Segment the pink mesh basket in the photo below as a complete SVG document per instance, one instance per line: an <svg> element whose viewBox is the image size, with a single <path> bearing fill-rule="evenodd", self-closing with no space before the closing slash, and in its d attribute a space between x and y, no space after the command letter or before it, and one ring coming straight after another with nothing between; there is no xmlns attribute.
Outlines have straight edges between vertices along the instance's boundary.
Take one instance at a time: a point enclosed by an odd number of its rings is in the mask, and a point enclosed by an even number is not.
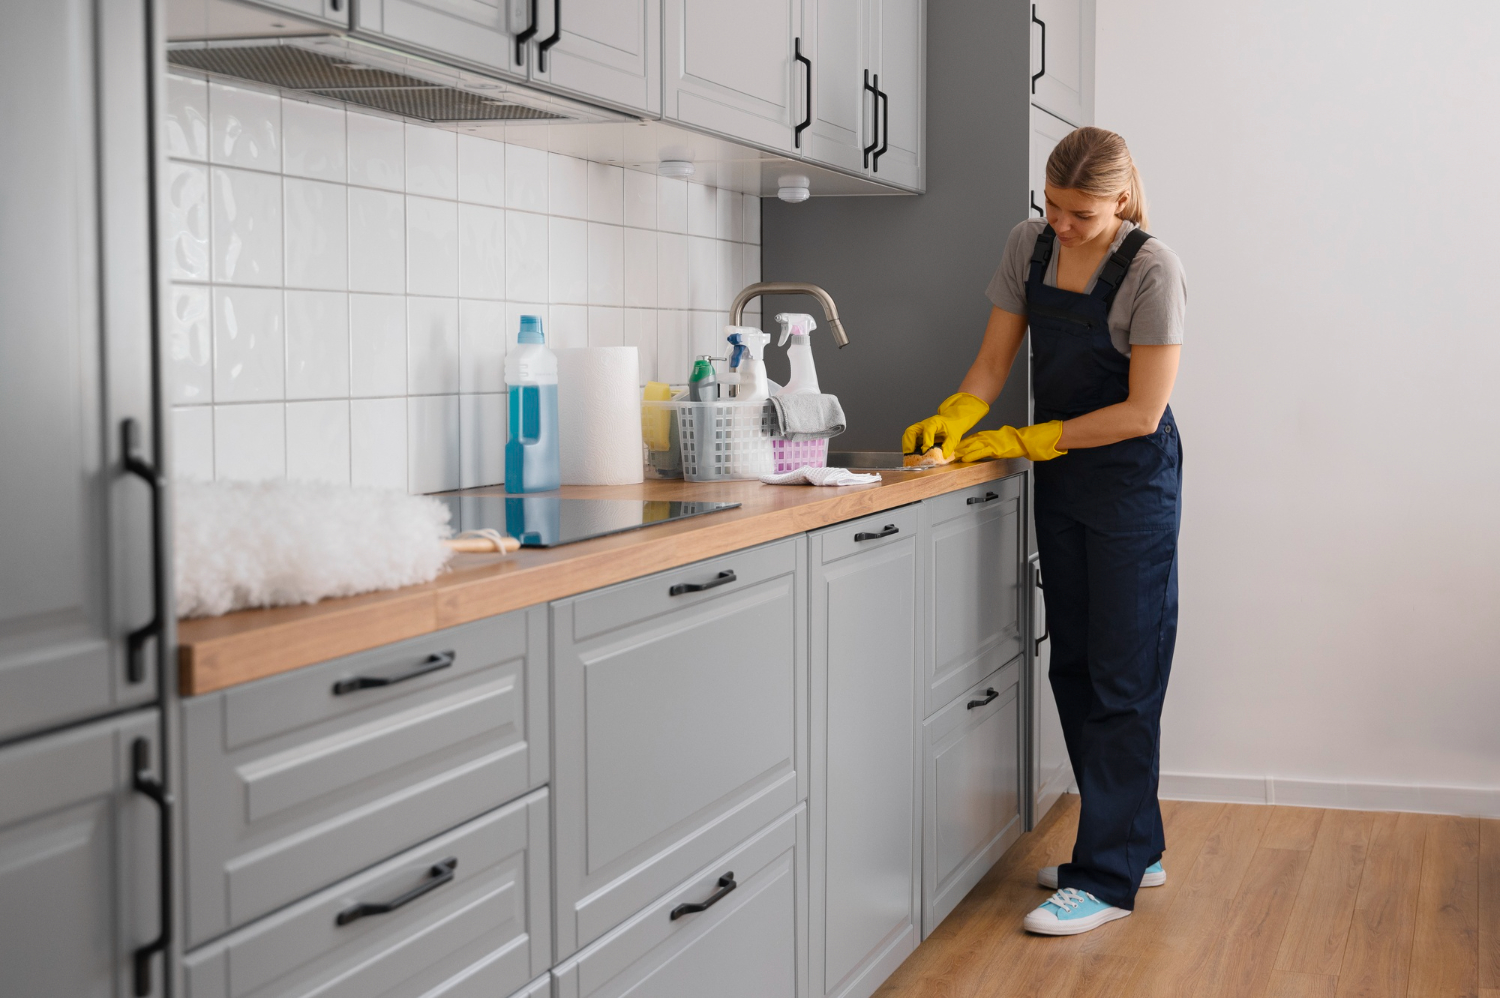
<svg viewBox="0 0 1500 998"><path fill-rule="evenodd" d="M826 466L828 447L828 439L793 441L776 438L773 442L773 452L774 474L780 474L790 472L805 467L822 468Z"/></svg>

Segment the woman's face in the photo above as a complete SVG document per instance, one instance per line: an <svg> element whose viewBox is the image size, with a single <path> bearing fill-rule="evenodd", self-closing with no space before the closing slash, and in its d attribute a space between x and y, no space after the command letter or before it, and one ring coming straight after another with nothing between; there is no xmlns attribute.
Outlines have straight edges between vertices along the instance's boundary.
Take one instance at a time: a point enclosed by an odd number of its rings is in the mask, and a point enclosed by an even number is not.
<svg viewBox="0 0 1500 998"><path fill-rule="evenodd" d="M1097 198L1074 189L1062 189L1047 185L1044 190L1047 221L1056 232L1059 242L1066 247L1076 247L1115 230L1118 215L1128 202L1129 192L1123 192L1115 198Z"/></svg>

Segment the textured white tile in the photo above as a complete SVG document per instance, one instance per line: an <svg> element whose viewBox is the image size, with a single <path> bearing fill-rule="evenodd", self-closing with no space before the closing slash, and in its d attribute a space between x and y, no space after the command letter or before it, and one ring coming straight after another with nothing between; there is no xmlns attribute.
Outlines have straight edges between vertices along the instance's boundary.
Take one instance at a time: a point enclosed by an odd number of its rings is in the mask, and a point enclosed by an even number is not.
<svg viewBox="0 0 1500 998"><path fill-rule="evenodd" d="M617 224L623 223L623 170L618 167L589 161L587 168L588 201L587 206L589 221Z"/></svg>
<svg viewBox="0 0 1500 998"><path fill-rule="evenodd" d="M584 160L555 153L548 153L549 213L559 215L585 219L587 215L588 190L586 164Z"/></svg>
<svg viewBox="0 0 1500 998"><path fill-rule="evenodd" d="M658 230L686 234L688 223L687 195L688 182L674 178L658 178L657 225Z"/></svg>
<svg viewBox="0 0 1500 998"><path fill-rule="evenodd" d="M688 244L689 304L691 308L711 310L718 307L718 244L716 240L701 237L689 236Z"/></svg>
<svg viewBox="0 0 1500 998"><path fill-rule="evenodd" d="M744 195L743 200L743 210L742 239L747 243L759 245L761 238L761 199L753 195Z"/></svg>
<svg viewBox="0 0 1500 998"><path fill-rule="evenodd" d="M691 374L692 360L689 338L689 317L691 313L680 311L657 310L657 379L672 384L686 384Z"/></svg>
<svg viewBox="0 0 1500 998"><path fill-rule="evenodd" d="M406 301L404 297L396 295L351 294L349 299L351 395L359 397L404 395L407 389Z"/></svg>
<svg viewBox="0 0 1500 998"><path fill-rule="evenodd" d="M409 294L452 296L458 294L458 242L457 203L408 195L406 208L407 236L407 289Z"/></svg>
<svg viewBox="0 0 1500 998"><path fill-rule="evenodd" d="M385 399L355 399L350 404L351 484L357 486L389 489L406 492L408 483L407 450L407 400L403 398Z"/></svg>
<svg viewBox="0 0 1500 998"><path fill-rule="evenodd" d="M163 122L166 156L203 160L208 156L208 103L207 84L202 80L169 75L167 79L165 116Z"/></svg>
<svg viewBox="0 0 1500 998"><path fill-rule="evenodd" d="M695 311L690 313L690 332L689 345L693 357L705 355L725 356L729 348L723 333L724 322L719 314L715 312Z"/></svg>
<svg viewBox="0 0 1500 998"><path fill-rule="evenodd" d="M163 225L164 252L169 266L169 276L175 279L209 280L210 274L209 233L209 190L207 169L193 164L170 162L166 166L166 183Z"/></svg>
<svg viewBox="0 0 1500 998"><path fill-rule="evenodd" d="M451 199L457 197L457 155L456 136L454 132L429 126L406 123L405 128L407 193L433 197Z"/></svg>
<svg viewBox="0 0 1500 998"><path fill-rule="evenodd" d="M291 402L286 407L286 476L292 480L324 482L345 485L350 483L350 403L345 400Z"/></svg>
<svg viewBox="0 0 1500 998"><path fill-rule="evenodd" d="M549 221L549 301L556 303L583 304L587 302L588 288L588 250L587 223L580 220L553 217Z"/></svg>
<svg viewBox="0 0 1500 998"><path fill-rule="evenodd" d="M349 183L398 191L405 190L404 130L402 122L350 110L346 116L348 147L347 166Z"/></svg>
<svg viewBox="0 0 1500 998"><path fill-rule="evenodd" d="M640 373L640 381L642 385L657 378L657 314L654 309L634 308L623 309L624 318L623 333L623 345L636 347L639 355Z"/></svg>
<svg viewBox="0 0 1500 998"><path fill-rule="evenodd" d="M401 195L389 192L350 188L348 192L349 239L348 260L350 290L399 294L406 290L405 200Z"/></svg>
<svg viewBox="0 0 1500 998"><path fill-rule="evenodd" d="M456 299L409 297L407 301L408 311L408 392L413 395L456 394L459 386L459 354L458 305Z"/></svg>
<svg viewBox="0 0 1500 998"><path fill-rule="evenodd" d="M625 225L654 230L657 226L657 196L658 178L653 175L634 170L623 170L623 189L624 203L623 220Z"/></svg>
<svg viewBox="0 0 1500 998"><path fill-rule="evenodd" d="M215 405L214 410L214 436L215 474L217 479L253 481L282 478L285 474L285 405L280 402L242 405Z"/></svg>
<svg viewBox="0 0 1500 998"><path fill-rule="evenodd" d="M211 406L191 406L172 408L171 477L210 482L214 476L213 410Z"/></svg>
<svg viewBox="0 0 1500 998"><path fill-rule="evenodd" d="M743 195L734 191L721 188L716 190L717 206L717 236L721 239L739 241L743 239Z"/></svg>
<svg viewBox="0 0 1500 998"><path fill-rule="evenodd" d="M460 362L459 391L465 393L493 393L505 390L504 363L507 348L506 333L506 307L504 302L465 300L460 302L459 327L459 354Z"/></svg>
<svg viewBox="0 0 1500 998"><path fill-rule="evenodd" d="M657 232L646 230L629 228L624 230L624 302L625 306L653 308L657 303Z"/></svg>
<svg viewBox="0 0 1500 998"><path fill-rule="evenodd" d="M438 395L409 398L407 402L408 490L416 495L460 488L461 479L459 453L460 430L458 395Z"/></svg>
<svg viewBox="0 0 1500 998"><path fill-rule="evenodd" d="M721 240L717 244L718 266L718 301L715 307L727 311L734 297L743 286L738 282L741 274L740 260L742 247L737 243Z"/></svg>
<svg viewBox="0 0 1500 998"><path fill-rule="evenodd" d="M688 237L679 234L662 232L657 234L657 307L669 309L684 309L688 307L689 297Z"/></svg>
<svg viewBox="0 0 1500 998"><path fill-rule="evenodd" d="M548 212L548 153L534 148L507 143L505 151L506 186L506 207L516 209L544 213Z"/></svg>
<svg viewBox="0 0 1500 998"><path fill-rule="evenodd" d="M691 236L716 237L718 224L716 189L701 184L687 183L687 231Z"/></svg>
<svg viewBox="0 0 1500 998"><path fill-rule="evenodd" d="M507 434L506 423L506 397L500 394L470 394L460 396L460 488L470 488L504 483L504 451Z"/></svg>
<svg viewBox="0 0 1500 998"><path fill-rule="evenodd" d="M590 304L619 307L624 301L624 231L620 226L590 222L588 226L588 300Z"/></svg>
<svg viewBox="0 0 1500 998"><path fill-rule="evenodd" d="M285 294L286 322L286 398L291 399L319 399L342 398L349 396L349 373L348 296L341 292L288 290Z"/></svg>
<svg viewBox="0 0 1500 998"><path fill-rule="evenodd" d="M287 175L343 183L347 178L347 145L345 131L345 112L341 109L285 98L282 103L283 152L284 171Z"/></svg>
<svg viewBox="0 0 1500 998"><path fill-rule="evenodd" d="M284 397L284 355L283 294L279 289L216 287L214 291L214 397L217 402L279 400Z"/></svg>
<svg viewBox="0 0 1500 998"><path fill-rule="evenodd" d="M548 346L555 346L550 314L550 308L547 304L520 302L506 302L505 307L504 334L506 352L517 346L521 317L528 315L536 316L541 319L545 340Z"/></svg>
<svg viewBox="0 0 1500 998"><path fill-rule="evenodd" d="M458 134L457 142L458 199L462 201L497 207L505 206L505 143L472 135Z"/></svg>
<svg viewBox="0 0 1500 998"><path fill-rule="evenodd" d="M553 350L588 346L588 307L580 305L568 305L552 304L549 309L551 321L550 330L547 334L547 343Z"/></svg>
<svg viewBox="0 0 1500 998"><path fill-rule="evenodd" d="M593 347L604 346L624 346L624 309L611 307L591 306L588 311L588 345Z"/></svg>
<svg viewBox="0 0 1500 998"><path fill-rule="evenodd" d="M502 209L460 203L458 207L459 246L459 279L458 286L460 297L500 299L505 298L505 244L506 238L505 213Z"/></svg>
<svg viewBox="0 0 1500 998"><path fill-rule="evenodd" d="M286 177L283 183L285 203L285 279L287 287L344 291L348 284L347 247L348 243L347 194L348 188L340 184Z"/></svg>
<svg viewBox="0 0 1500 998"><path fill-rule="evenodd" d="M167 393L169 403L176 404L199 404L211 401L213 376L210 291L206 286L174 285L170 293L170 316L167 324L165 345Z"/></svg>
<svg viewBox="0 0 1500 998"><path fill-rule="evenodd" d="M217 168L212 171L212 237L213 277L215 281L272 286L282 283L282 181L281 176Z"/></svg>
<svg viewBox="0 0 1500 998"><path fill-rule="evenodd" d="M280 98L270 94L211 83L209 91L210 131L210 159L216 163L278 171L281 167L280 144Z"/></svg>
<svg viewBox="0 0 1500 998"><path fill-rule="evenodd" d="M549 253L548 236L548 220L547 216L506 210L506 296L511 299L542 302L547 300L549 291L548 270Z"/></svg>

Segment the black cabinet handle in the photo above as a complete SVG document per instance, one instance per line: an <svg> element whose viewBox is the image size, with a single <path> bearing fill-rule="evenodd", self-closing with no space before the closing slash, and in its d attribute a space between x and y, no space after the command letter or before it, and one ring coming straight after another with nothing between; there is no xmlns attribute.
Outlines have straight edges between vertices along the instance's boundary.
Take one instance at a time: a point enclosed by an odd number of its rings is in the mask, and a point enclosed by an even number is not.
<svg viewBox="0 0 1500 998"><path fill-rule="evenodd" d="M172 896L170 875L172 855L170 835L172 798L161 778L150 771L150 744L145 737L137 737L132 744L132 788L150 798L157 806L159 818L160 908L159 916L161 921L158 937L151 942L136 949L133 954L133 994L139 998L143 998L151 993L152 962L157 953L165 953L170 943L170 920L169 907Z"/></svg>
<svg viewBox="0 0 1500 998"><path fill-rule="evenodd" d="M147 460L141 452L139 425L135 418L126 418L121 424L122 470L143 480L150 487L153 528L153 538L159 537L162 513L161 504L166 485L165 479L155 464ZM152 618L145 624L127 634L127 682L137 684L145 679L144 649L147 641L160 635L163 619L164 567L159 552L160 545L153 543L153 603Z"/></svg>
<svg viewBox="0 0 1500 998"><path fill-rule="evenodd" d="M344 926L364 917L389 913L453 881L458 860L450 856L429 868L429 880L387 902L368 903L361 902L339 912L335 919L337 926Z"/></svg>
<svg viewBox="0 0 1500 998"><path fill-rule="evenodd" d="M1037 212L1040 217L1045 217L1045 209L1035 204L1035 193L1033 189L1030 193L1029 201L1031 209Z"/></svg>
<svg viewBox="0 0 1500 998"><path fill-rule="evenodd" d="M548 50L558 42L561 36L560 15L561 0L554 0L554 29L551 35L541 41L538 45L538 71L546 73L546 58Z"/></svg>
<svg viewBox="0 0 1500 998"><path fill-rule="evenodd" d="M537 0L529 0L529 17L528 26L516 34L515 39L516 48L515 53L515 64L522 65L525 61L525 47L527 42L536 35L538 30L537 23Z"/></svg>
<svg viewBox="0 0 1500 998"><path fill-rule="evenodd" d="M342 0L329 0L329 5L331 10L336 13L342 11Z"/></svg>
<svg viewBox="0 0 1500 998"><path fill-rule="evenodd" d="M737 581L737 576L733 570L726 570L718 574L714 579L704 583L679 583L669 588L669 596L675 596L690 593L704 591Z"/></svg>
<svg viewBox="0 0 1500 998"><path fill-rule="evenodd" d="M1046 23L1037 17L1035 3L1031 8L1031 21L1041 26L1041 65L1039 71L1031 76L1031 92L1034 96L1036 90L1036 83L1046 72Z"/></svg>
<svg viewBox="0 0 1500 998"><path fill-rule="evenodd" d="M674 921L683 916L704 911L711 907L730 893L738 886L731 871L719 878L717 891L704 901L699 903L687 903L681 904L672 909L669 919Z"/></svg>
<svg viewBox="0 0 1500 998"><path fill-rule="evenodd" d="M870 72L867 68L864 72L863 91L871 94L872 128L873 137L871 143L863 148L864 157L863 162L865 167L869 167L871 153L879 146L879 104L878 73L874 79L874 85L872 85Z"/></svg>
<svg viewBox="0 0 1500 998"><path fill-rule="evenodd" d="M812 98L811 89L812 62L800 52L800 36L794 40L794 60L804 64L806 73L805 84L805 114L803 120L794 127L794 147L801 149L800 136L803 130L810 126L812 116L811 109L811 102Z"/></svg>
<svg viewBox="0 0 1500 998"><path fill-rule="evenodd" d="M859 542L878 539L894 535L899 533L899 528L893 524L889 524L878 532L859 532L854 535L854 541Z"/></svg>
<svg viewBox="0 0 1500 998"><path fill-rule="evenodd" d="M432 654L424 661L406 670L388 676L370 675L358 675L336 682L332 689L333 695L342 695L364 689L394 685L432 672L451 667L456 659L456 652L451 650Z"/></svg>
<svg viewBox="0 0 1500 998"><path fill-rule="evenodd" d="M1044 633L1034 641L1034 655L1039 654L1042 643L1049 639L1050 635L1050 622L1044 615ZM1038 568L1035 578L1035 585L1037 589L1044 590L1041 573Z"/></svg>
<svg viewBox="0 0 1500 998"><path fill-rule="evenodd" d="M878 173L878 162L880 157L887 152L889 140L889 101L888 94L878 88L878 74L875 79L877 97L880 103L881 110L880 115L881 119L880 128L881 143L878 149L874 151L872 158L872 170Z"/></svg>
<svg viewBox="0 0 1500 998"><path fill-rule="evenodd" d="M999 692L992 688L987 688L985 692L985 698L972 700L968 701L966 709L972 710L978 707L983 706L993 701L999 697Z"/></svg>
<svg viewBox="0 0 1500 998"><path fill-rule="evenodd" d="M987 492L984 497L971 496L966 501L966 505L985 504L999 498L998 494L991 492Z"/></svg>

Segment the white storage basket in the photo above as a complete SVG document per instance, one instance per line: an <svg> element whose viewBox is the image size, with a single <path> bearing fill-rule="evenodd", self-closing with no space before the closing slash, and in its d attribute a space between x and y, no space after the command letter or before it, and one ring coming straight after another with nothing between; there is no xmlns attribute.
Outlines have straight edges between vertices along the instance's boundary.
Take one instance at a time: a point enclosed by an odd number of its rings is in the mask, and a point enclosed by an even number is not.
<svg viewBox="0 0 1500 998"><path fill-rule="evenodd" d="M773 473L774 464L773 444L776 424L774 409L768 401L739 402L726 400L706 403L694 402L681 403L677 411L683 477L689 481L701 482L759 478Z"/></svg>

